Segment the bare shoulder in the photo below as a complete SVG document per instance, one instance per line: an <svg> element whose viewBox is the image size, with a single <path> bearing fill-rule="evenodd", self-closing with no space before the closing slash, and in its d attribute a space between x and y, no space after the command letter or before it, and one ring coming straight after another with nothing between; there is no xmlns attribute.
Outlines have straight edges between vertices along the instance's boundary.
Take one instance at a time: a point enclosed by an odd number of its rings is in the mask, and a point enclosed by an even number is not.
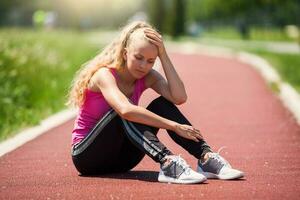
<svg viewBox="0 0 300 200"><path fill-rule="evenodd" d="M98 69L92 77L93 81L97 81L96 82L103 80L110 80L114 79L114 78L111 72L110 73L110 69L106 67L100 67L102 68Z"/></svg>
<svg viewBox="0 0 300 200"><path fill-rule="evenodd" d="M146 88L152 87L150 86L152 85L159 80L163 78L161 74L157 71L155 69L151 69L149 73L147 74L145 78L145 82Z"/></svg>
<svg viewBox="0 0 300 200"><path fill-rule="evenodd" d="M96 91L100 91L99 89L103 87L104 87L116 84L115 83L115 80L111 72L109 71L111 70L106 67L101 67L101 68L97 70L93 76L91 78L90 84L89 84L92 89L92 90Z"/></svg>
<svg viewBox="0 0 300 200"><path fill-rule="evenodd" d="M98 69L95 73L96 77L98 75L102 76L101 75L105 74L110 73L110 72L109 68L105 67L102 67Z"/></svg>

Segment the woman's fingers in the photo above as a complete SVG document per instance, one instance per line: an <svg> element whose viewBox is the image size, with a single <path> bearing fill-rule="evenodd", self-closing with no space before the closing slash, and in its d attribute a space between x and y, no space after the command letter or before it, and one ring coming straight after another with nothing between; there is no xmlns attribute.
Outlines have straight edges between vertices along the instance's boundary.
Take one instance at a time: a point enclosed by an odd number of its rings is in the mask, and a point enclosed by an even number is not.
<svg viewBox="0 0 300 200"><path fill-rule="evenodd" d="M203 137L200 132L201 131L193 127L190 127L192 128L188 130L192 135L198 139L203 139Z"/></svg>
<svg viewBox="0 0 300 200"><path fill-rule="evenodd" d="M162 38L162 35L160 34L156 31L155 30L146 28L146 29L143 31L148 33L152 33L156 35L157 35L158 38Z"/></svg>
<svg viewBox="0 0 300 200"><path fill-rule="evenodd" d="M160 43L155 40L151 38L147 38L150 42L159 47L160 45Z"/></svg>
<svg viewBox="0 0 300 200"><path fill-rule="evenodd" d="M203 139L203 136L198 134L195 136L199 139Z"/></svg>
<svg viewBox="0 0 300 200"><path fill-rule="evenodd" d="M151 39L157 41L158 43L162 43L162 40L156 36L152 34L145 34L145 35L147 39Z"/></svg>
<svg viewBox="0 0 300 200"><path fill-rule="evenodd" d="M183 125L181 126L180 127L181 131L179 131L180 135L188 139L193 140L193 141L198 142L203 139L203 137L200 132L201 131L189 125Z"/></svg>
<svg viewBox="0 0 300 200"><path fill-rule="evenodd" d="M153 30L149 29L145 29L144 31L144 35L146 39L158 47L159 52L159 56L164 55L165 52L166 54L163 42L162 37L160 34Z"/></svg>
<svg viewBox="0 0 300 200"><path fill-rule="evenodd" d="M199 141L197 137L192 137L192 140L196 142L200 142Z"/></svg>
<svg viewBox="0 0 300 200"><path fill-rule="evenodd" d="M155 32L151 31L149 31L145 30L144 32L147 38L148 37L149 37L160 42L162 42L162 36L159 34Z"/></svg>
<svg viewBox="0 0 300 200"><path fill-rule="evenodd" d="M190 130L186 130L186 133L188 137L188 139L191 139L195 141L195 142L199 142L199 139L203 139L201 136L194 132Z"/></svg>
<svg viewBox="0 0 300 200"><path fill-rule="evenodd" d="M200 141L196 138L198 137L196 137L189 132L187 132L187 139L190 139L196 142L198 142Z"/></svg>
<svg viewBox="0 0 300 200"><path fill-rule="evenodd" d="M196 134L199 139L203 139L203 137L199 129L193 128L196 133Z"/></svg>
<svg viewBox="0 0 300 200"><path fill-rule="evenodd" d="M203 139L203 137L201 133L197 133L197 138L202 139Z"/></svg>

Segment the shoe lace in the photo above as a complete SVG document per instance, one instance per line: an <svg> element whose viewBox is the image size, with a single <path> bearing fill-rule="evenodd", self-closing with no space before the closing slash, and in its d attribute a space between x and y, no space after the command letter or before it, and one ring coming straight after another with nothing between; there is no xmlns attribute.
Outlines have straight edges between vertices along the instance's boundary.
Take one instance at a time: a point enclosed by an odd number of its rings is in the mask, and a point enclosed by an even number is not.
<svg viewBox="0 0 300 200"><path fill-rule="evenodd" d="M186 162L181 156L180 153L179 155L175 157L173 161L177 164L175 165L178 165L182 167L185 174L186 173L188 176L190 173L191 168L190 167Z"/></svg>
<svg viewBox="0 0 300 200"><path fill-rule="evenodd" d="M224 150L222 149L227 148L226 146L222 146L217 152L218 153L211 153L210 156L211 158L215 159L223 165L227 167L232 168L228 161L225 159L220 155L221 150Z"/></svg>

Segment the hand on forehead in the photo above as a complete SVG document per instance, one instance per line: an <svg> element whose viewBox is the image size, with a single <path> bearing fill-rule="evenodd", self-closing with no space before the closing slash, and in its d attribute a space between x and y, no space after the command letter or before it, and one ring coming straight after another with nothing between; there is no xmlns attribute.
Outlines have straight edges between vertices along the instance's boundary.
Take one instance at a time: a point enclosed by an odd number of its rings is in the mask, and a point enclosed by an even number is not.
<svg viewBox="0 0 300 200"><path fill-rule="evenodd" d="M148 49L151 50L151 48L154 54L155 54L159 53L157 51L157 46L152 43L145 37L145 33L144 32L145 28L141 28L135 31L130 35L129 40L127 44L127 49L130 50Z"/></svg>
<svg viewBox="0 0 300 200"><path fill-rule="evenodd" d="M136 30L129 36L128 41L130 43L127 43L128 45L132 43L133 41L134 43L141 40L142 41L148 42L149 41L145 38L145 34L144 32L145 28L141 28Z"/></svg>

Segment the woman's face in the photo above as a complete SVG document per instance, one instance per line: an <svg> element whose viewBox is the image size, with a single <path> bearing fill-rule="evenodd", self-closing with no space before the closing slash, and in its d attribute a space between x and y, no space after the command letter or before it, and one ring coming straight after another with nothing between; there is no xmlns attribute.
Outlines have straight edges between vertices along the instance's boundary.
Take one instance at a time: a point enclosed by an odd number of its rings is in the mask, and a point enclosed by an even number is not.
<svg viewBox="0 0 300 200"><path fill-rule="evenodd" d="M156 59L158 55L158 51L156 46L148 41L144 40L140 39L142 40L133 41L126 49L124 54L124 58L125 58L128 70L133 77L137 79L139 79L148 74L151 69L153 66Z"/></svg>

